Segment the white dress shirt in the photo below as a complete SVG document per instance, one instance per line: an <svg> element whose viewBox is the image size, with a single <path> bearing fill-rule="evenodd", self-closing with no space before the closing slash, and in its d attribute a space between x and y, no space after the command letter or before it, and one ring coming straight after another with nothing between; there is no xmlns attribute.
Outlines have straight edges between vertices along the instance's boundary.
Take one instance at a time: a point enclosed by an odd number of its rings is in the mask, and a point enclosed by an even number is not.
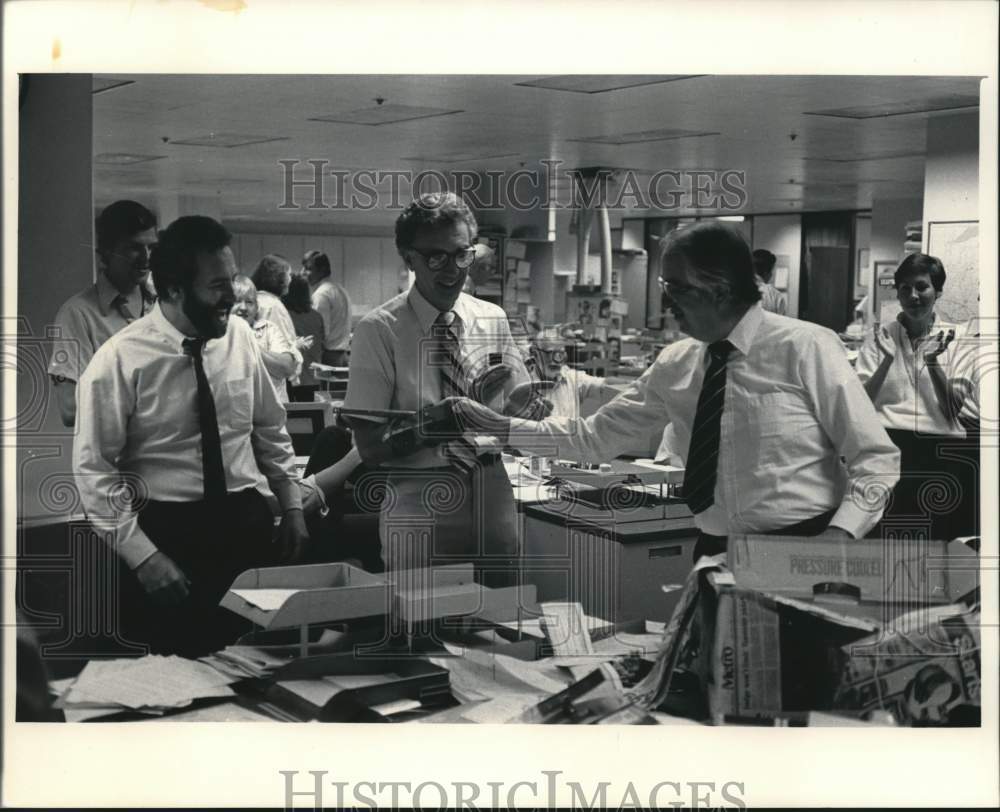
<svg viewBox="0 0 1000 812"><path fill-rule="evenodd" d="M564 365L554 380L555 387L547 392L543 393L543 397L551 403L553 407L551 415L558 417L580 417L580 405L582 401L591 396L598 397L602 394L606 383L605 379L590 375L582 370L576 370Z"/></svg>
<svg viewBox="0 0 1000 812"><path fill-rule="evenodd" d="M50 375L77 382L96 351L105 341L129 323L115 303L120 294L103 273L98 271L96 282L84 290L68 299L58 310L53 323L58 332L53 344L53 350L48 370ZM139 285L128 298L127 307L136 320L150 309L153 298L152 292L144 292L144 285Z"/></svg>
<svg viewBox="0 0 1000 812"><path fill-rule="evenodd" d="M324 325L323 349L328 351L347 350L350 345L351 323L351 302L346 290L327 277L316 286L311 295L313 309L321 314Z"/></svg>
<svg viewBox="0 0 1000 812"><path fill-rule="evenodd" d="M727 338L736 349L729 357L714 505L695 517L700 530L717 535L764 532L804 521L836 507L831 524L861 538L881 517L883 503L872 504L872 496L894 486L899 474L899 452L887 436L836 335L824 327L763 311L759 304L751 307ZM649 370L625 392L587 419L550 418L538 423L512 420L510 444L525 451L538 446L597 463L618 455L630 436L645 436L671 422L674 450L685 459L708 357L705 343L689 338L666 347ZM865 487L877 483L874 491Z"/></svg>
<svg viewBox="0 0 1000 812"><path fill-rule="evenodd" d="M413 286L408 292L398 295L365 316L357 325L352 345L348 386L344 406L353 409L386 409L415 411L438 402L443 398L440 369L430 363L439 344L431 329L439 313ZM453 307L456 317L452 329L458 331L466 380L470 381L488 366L490 354L500 354L502 362L512 367L511 387L530 379L523 363L523 356L514 343L506 313L497 306L462 293ZM393 460L393 467L421 468L444 466L448 464L441 447L420 450L406 457Z"/></svg>
<svg viewBox="0 0 1000 812"><path fill-rule="evenodd" d="M952 329L956 331L956 337L938 359L946 378L954 382L965 373L955 361L963 354L962 329L957 325L935 320L928 335L918 341L915 350L902 323L898 320L886 325L894 347L894 356L882 386L873 402L885 427L927 434L964 436L964 429L955 421L950 421L940 409L923 354L933 348L938 332ZM869 333L859 351L855 369L862 383L870 379L882 361L882 355L875 344L873 335Z"/></svg>
<svg viewBox="0 0 1000 812"><path fill-rule="evenodd" d="M258 320L265 320L271 322L276 329L280 331L285 339L290 345L296 364L294 374L289 378L293 385L298 383L303 359L300 351L296 346L297 335L294 324L286 307L279 297L266 291L258 291Z"/></svg>
<svg viewBox="0 0 1000 812"><path fill-rule="evenodd" d="M145 498L160 501L200 501L204 494L201 441L197 409L197 386L192 358L182 351L184 336L166 319L158 303L148 315L119 331L98 350L79 383L78 432L74 442L73 465L81 498L90 520L99 528L111 532L116 551L133 570L157 550L153 543L139 527L129 499L123 499L118 489L123 482L135 486L138 502ZM285 414L264 367L252 331L242 318L231 317L225 336L207 341L202 358L215 403L228 491L233 492L252 487L264 492L268 482L283 510L302 506L291 442L284 428Z"/></svg>
<svg viewBox="0 0 1000 812"><path fill-rule="evenodd" d="M258 319L253 326L253 332L259 348L264 351L275 353L289 353L294 356L296 352L294 344L288 340L287 336L271 322L263 319ZM288 397L285 378L273 375L269 370L268 375L275 389L279 401L283 403L288 402Z"/></svg>
<svg viewBox="0 0 1000 812"><path fill-rule="evenodd" d="M781 315L786 315L787 303L786 295L769 282L765 282L758 276L756 278L761 297L760 303L764 310Z"/></svg>

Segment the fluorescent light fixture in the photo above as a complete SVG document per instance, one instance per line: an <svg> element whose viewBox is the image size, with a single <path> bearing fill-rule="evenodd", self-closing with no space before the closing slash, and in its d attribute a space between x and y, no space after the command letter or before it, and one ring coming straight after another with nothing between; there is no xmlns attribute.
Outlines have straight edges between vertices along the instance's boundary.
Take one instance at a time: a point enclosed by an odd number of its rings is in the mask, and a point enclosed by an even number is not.
<svg viewBox="0 0 1000 812"><path fill-rule="evenodd" d="M878 104L812 111L805 111L804 115L836 117L862 120L902 115L918 114L946 110L973 108L979 106L979 96L964 94L951 94L935 97Z"/></svg>
<svg viewBox="0 0 1000 812"><path fill-rule="evenodd" d="M109 77L99 77L95 76L92 80L92 95L94 95L135 83L134 80L117 79Z"/></svg>
<svg viewBox="0 0 1000 812"><path fill-rule="evenodd" d="M288 137L277 137L262 135L227 133L217 133L211 132L206 135L189 137L181 139L171 139L169 143L173 145L181 145L223 148L232 148L276 141L288 140Z"/></svg>
<svg viewBox="0 0 1000 812"><path fill-rule="evenodd" d="M879 154L846 158L826 157L819 157L810 159L840 163L855 163L867 161L925 157L926 153L923 151L905 151L903 152L894 152Z"/></svg>
<svg viewBox="0 0 1000 812"><path fill-rule="evenodd" d="M616 146L642 143L719 135L719 132L703 132L664 128L628 133L598 135L567 139L568 141L575 142L612 145Z"/></svg>
<svg viewBox="0 0 1000 812"><path fill-rule="evenodd" d="M608 92L699 77L703 75L581 75L562 75L543 77L538 79L515 83L515 86L532 87L545 89L590 94Z"/></svg>
<svg viewBox="0 0 1000 812"><path fill-rule="evenodd" d="M738 222L742 222L745 220L744 216L718 216L713 218L714 219L720 221Z"/></svg>
<svg viewBox="0 0 1000 812"><path fill-rule="evenodd" d="M94 157L94 163L102 165L124 166L155 161L167 157L163 155L148 155L124 153L100 153Z"/></svg>
<svg viewBox="0 0 1000 812"><path fill-rule="evenodd" d="M456 163L477 160L483 161L516 156L519 153L507 153L479 154L472 152L456 153L448 155L437 156L411 157L404 157L400 159L406 161L433 163Z"/></svg>
<svg viewBox="0 0 1000 812"><path fill-rule="evenodd" d="M392 104L383 104L374 107L310 117L309 121L377 126L460 113L465 111L458 109L450 109Z"/></svg>

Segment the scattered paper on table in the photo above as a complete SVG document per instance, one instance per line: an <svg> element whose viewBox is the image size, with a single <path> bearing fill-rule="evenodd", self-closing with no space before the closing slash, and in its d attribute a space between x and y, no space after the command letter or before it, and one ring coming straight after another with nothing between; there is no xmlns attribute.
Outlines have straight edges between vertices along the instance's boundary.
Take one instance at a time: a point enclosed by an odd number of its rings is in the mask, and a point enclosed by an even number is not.
<svg viewBox="0 0 1000 812"><path fill-rule="evenodd" d="M581 603L546 602L541 604L542 616L542 627L553 649L554 654L558 656L567 656L594 653L588 627Z"/></svg>
<svg viewBox="0 0 1000 812"><path fill-rule="evenodd" d="M538 694L522 694L518 695L503 695L490 700L471 706L461 714L463 718L476 723L505 723L516 717L520 716L525 710L541 701L545 697Z"/></svg>
<svg viewBox="0 0 1000 812"><path fill-rule="evenodd" d="M124 709L165 708L183 707L200 698L232 696L234 691L227 686L232 679L203 663L174 656L151 655L136 659L125 659L89 662L60 701L67 705L90 703L120 706Z"/></svg>

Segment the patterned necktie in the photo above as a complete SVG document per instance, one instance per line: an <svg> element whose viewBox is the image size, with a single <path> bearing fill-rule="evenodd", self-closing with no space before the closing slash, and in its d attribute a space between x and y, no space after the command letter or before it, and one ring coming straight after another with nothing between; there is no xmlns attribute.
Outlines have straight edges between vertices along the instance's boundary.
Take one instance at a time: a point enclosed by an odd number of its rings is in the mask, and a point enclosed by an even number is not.
<svg viewBox="0 0 1000 812"><path fill-rule="evenodd" d="M199 424L200 428L205 501L218 502L225 498L227 489L215 404L203 365L202 352L206 339L184 339L183 344L184 353L193 357L197 386L197 399Z"/></svg>
<svg viewBox="0 0 1000 812"><path fill-rule="evenodd" d="M128 300L125 295L119 294L114 301L116 308L127 323L131 323L136 319L128 305Z"/></svg>
<svg viewBox="0 0 1000 812"><path fill-rule="evenodd" d="M456 315L453 311L440 312L434 324L433 332L437 340L438 357L436 360L440 370L442 397L468 397L468 384L462 360L461 346L455 323ZM475 447L463 437L445 444L444 453L447 459L461 469L467 472L472 470L476 461Z"/></svg>
<svg viewBox="0 0 1000 812"><path fill-rule="evenodd" d="M124 294L120 294L114 299L113 303L117 310L128 324L132 323L136 318L132 312L128 304L128 299ZM145 295L140 289L140 298L141 316L146 315L152 307L153 300Z"/></svg>
<svg viewBox="0 0 1000 812"><path fill-rule="evenodd" d="M725 404L726 364L728 356L734 348L727 339L709 345L710 363L705 375L698 401L686 463L684 482L684 498L693 513L698 514L709 508L714 502L714 492L717 478L721 416Z"/></svg>

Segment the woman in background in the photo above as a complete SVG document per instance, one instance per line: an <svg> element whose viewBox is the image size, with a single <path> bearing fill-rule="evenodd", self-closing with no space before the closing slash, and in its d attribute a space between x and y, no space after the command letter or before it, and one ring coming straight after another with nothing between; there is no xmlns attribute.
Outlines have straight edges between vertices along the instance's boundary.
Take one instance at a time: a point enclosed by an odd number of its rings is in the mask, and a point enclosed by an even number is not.
<svg viewBox="0 0 1000 812"><path fill-rule="evenodd" d="M299 344L303 361L299 381L301 386L318 386L319 382L315 377L310 364L320 362L323 344L324 326L322 315L312 307L310 287L306 276L299 274L293 274L283 301L289 313L296 334L299 339L307 339L308 343Z"/></svg>
<svg viewBox="0 0 1000 812"><path fill-rule="evenodd" d="M978 493L978 475L972 466L960 462L965 443L965 431L958 419L960 404L955 402L952 374L956 347L952 345L959 326L939 320L934 307L942 294L947 272L938 258L920 253L907 256L895 272L894 284L901 310L895 322L885 326L875 323L872 340L866 341L859 352L856 369L889 435L901 452L901 475L885 518L895 524L912 519L915 524L928 522L932 538L947 539L975 533L975 497Z"/></svg>
<svg viewBox="0 0 1000 812"><path fill-rule="evenodd" d="M236 300L232 312L246 321L252 329L260 351L265 368L275 388L280 402L284 403L288 401L286 381L294 372L296 367L296 355L294 347L283 333L277 329L274 323L259 316L258 295L253 282L245 275L238 275L233 278L233 287Z"/></svg>
<svg viewBox="0 0 1000 812"><path fill-rule="evenodd" d="M257 290L258 318L272 323L282 334L292 346L296 362L295 369L289 380L293 385L297 384L302 365L301 351L303 343L297 336L293 322L280 297L287 294L292 275L290 263L278 254L268 254L261 259L252 276L252 281Z"/></svg>

